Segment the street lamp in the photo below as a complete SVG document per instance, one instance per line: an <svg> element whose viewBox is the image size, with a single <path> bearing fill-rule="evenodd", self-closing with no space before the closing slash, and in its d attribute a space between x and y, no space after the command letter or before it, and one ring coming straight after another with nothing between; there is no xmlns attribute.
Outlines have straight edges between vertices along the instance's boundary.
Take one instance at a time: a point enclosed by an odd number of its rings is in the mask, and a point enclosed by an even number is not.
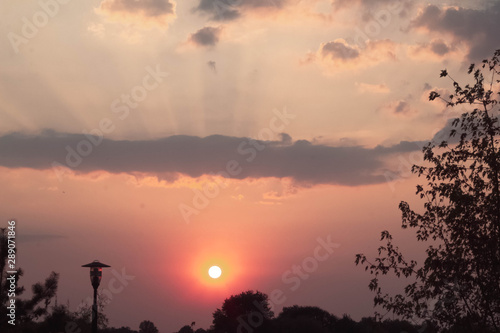
<svg viewBox="0 0 500 333"><path fill-rule="evenodd" d="M84 267L90 267L90 278L94 291L94 296L92 310L92 333L97 333L97 318L98 314L97 303L97 289L99 286L102 276L102 267L112 267L102 263L97 260L92 261L94 262L81 266Z"/></svg>

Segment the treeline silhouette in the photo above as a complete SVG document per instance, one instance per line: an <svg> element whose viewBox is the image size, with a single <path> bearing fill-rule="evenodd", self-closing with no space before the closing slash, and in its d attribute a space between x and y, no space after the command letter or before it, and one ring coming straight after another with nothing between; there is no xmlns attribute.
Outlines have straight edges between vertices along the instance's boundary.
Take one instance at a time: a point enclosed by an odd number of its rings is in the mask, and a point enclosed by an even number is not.
<svg viewBox="0 0 500 333"><path fill-rule="evenodd" d="M181 333L405 333L413 333L436 332L428 324L415 325L407 321L393 320L378 321L371 317L362 319L358 322L352 319L346 314L340 318L316 306L296 306L284 307L276 317L271 309L267 295L258 291L247 291L240 294L232 296L225 300L221 308L215 310L211 327L207 329L199 328L195 329L195 323L183 326L176 332Z"/></svg>

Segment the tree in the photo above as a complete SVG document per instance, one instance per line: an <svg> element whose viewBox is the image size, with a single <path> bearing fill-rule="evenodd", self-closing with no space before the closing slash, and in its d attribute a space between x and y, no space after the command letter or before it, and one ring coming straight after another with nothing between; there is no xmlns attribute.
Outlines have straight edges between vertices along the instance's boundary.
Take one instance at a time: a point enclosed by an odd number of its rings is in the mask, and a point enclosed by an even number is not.
<svg viewBox="0 0 500 333"><path fill-rule="evenodd" d="M9 295L11 283L6 279L10 276L13 276L15 281L15 304L16 308L15 317L16 328L14 329L28 331L21 326L30 324L34 321L45 318L48 314L49 305L56 294L58 285L59 273L52 272L44 283L37 283L32 286L32 298L24 300L18 298L25 291L24 287L19 287L19 280L23 273L22 269L18 268L16 274L7 273L7 262L9 254L8 241L7 230L3 227L0 231L0 327L2 331L7 327L14 328L7 321L9 320L7 307L10 299Z"/></svg>
<svg viewBox="0 0 500 333"><path fill-rule="evenodd" d="M80 328L88 328L81 325L76 324L79 320L76 315L76 313L69 311L68 307L64 305L59 305L52 307L51 312L47 316L43 322L38 323L38 327L32 332L42 333L57 332L76 332ZM26 331L23 329L23 333ZM90 329L90 326L87 327Z"/></svg>
<svg viewBox="0 0 500 333"><path fill-rule="evenodd" d="M327 333L333 328L337 318L321 308L312 306L299 306L295 305L290 307L284 307L277 320L280 331L293 333L297 332L314 333L312 332L323 333Z"/></svg>
<svg viewBox="0 0 500 333"><path fill-rule="evenodd" d="M206 330L202 328L198 328L195 332L196 333L207 333L207 331Z"/></svg>
<svg viewBox="0 0 500 333"><path fill-rule="evenodd" d="M194 333L194 331L192 327L188 325L186 325L182 327L177 333Z"/></svg>
<svg viewBox="0 0 500 333"><path fill-rule="evenodd" d="M215 332L219 332L232 333L237 332L239 326L242 331L251 329L255 332L263 332L267 330L270 322L274 315L269 306L268 296L258 291L247 291L238 295L234 295L224 301L221 309L217 309L213 314L213 323L212 327Z"/></svg>
<svg viewBox="0 0 500 333"><path fill-rule="evenodd" d="M88 297L85 301L82 301L78 306L75 315L82 326L90 326L92 322L92 308L93 302L92 298ZM99 292L97 299L98 314L97 321L97 325L100 330L107 328L109 320L107 316L104 311L106 305L110 303L110 300L106 294Z"/></svg>
<svg viewBox="0 0 500 333"><path fill-rule="evenodd" d="M344 314L341 319L337 320L335 324L335 331L333 332L341 332L352 333L357 332L357 323L353 320L351 319L349 315L345 314Z"/></svg>
<svg viewBox="0 0 500 333"><path fill-rule="evenodd" d="M453 83L454 93L446 98L435 92L430 93L429 100L443 99L449 108L468 104L473 110L452 121L449 139L438 143L431 142L423 148L425 166L413 166L412 172L426 180L426 186L418 185L416 193L424 202L422 212L413 211L407 202L401 202L399 206L402 213L402 228L412 228L416 233L417 240L429 244L426 250L426 258L422 265L413 260L407 260L392 241L392 237L388 231L383 231L381 238L387 244L379 248L379 256L372 263L364 254L357 254L355 263L364 265L374 276L368 287L375 292L374 303L406 319L427 320L441 330L465 327L466 332L500 332L500 162L499 139L500 131L498 116L500 50L496 50L492 58L485 60L477 67L472 63L467 73L472 76L473 83L463 86L451 77L445 69L441 73L441 77L449 77ZM404 288L404 292L393 296L382 292L379 281L380 276L390 273L415 280Z"/></svg>
<svg viewBox="0 0 500 333"><path fill-rule="evenodd" d="M145 320L146 321L142 321L139 326L139 333L157 333L159 332L155 325L151 321Z"/></svg>
<svg viewBox="0 0 500 333"><path fill-rule="evenodd" d="M100 331L100 332L105 333L138 333L137 331L133 330L128 327L123 327L123 326L119 328L107 328Z"/></svg>

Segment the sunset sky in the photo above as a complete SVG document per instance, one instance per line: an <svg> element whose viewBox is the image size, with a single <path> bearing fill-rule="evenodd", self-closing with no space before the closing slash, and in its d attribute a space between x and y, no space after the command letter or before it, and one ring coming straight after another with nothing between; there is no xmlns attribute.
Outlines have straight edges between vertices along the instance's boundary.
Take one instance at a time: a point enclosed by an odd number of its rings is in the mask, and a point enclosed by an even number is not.
<svg viewBox="0 0 500 333"><path fill-rule="evenodd" d="M161 332L172 332L194 321L197 327L209 328L213 312L229 296L250 289L276 295L275 314L285 305L316 305L338 316L347 313L357 320L373 314L373 296L367 288L371 276L353 263L357 252L375 257L382 229L393 231L396 243L412 258L422 259L422 245L414 242L412 231L402 231L398 204L403 199L416 208L421 204L415 196L416 178L410 175L411 164L422 162L421 149L429 140L441 138L450 120L468 109L445 109L443 102L428 102L429 91L448 92L454 88L449 80L438 77L444 67L456 80L464 80L467 66L490 56L500 45L500 1L312 0L93 0L89 1L51 0L30 1L2 0L0 8L0 227L15 217L18 231L18 264L26 272L20 283L27 287L46 278L52 270L61 274L57 301L73 310L92 293L87 270L79 266L97 259L113 267L104 270L101 288L111 299L105 310L112 326L137 328L142 320L152 320ZM214 281L207 275L211 264L222 267L222 277ZM390 291L403 283L387 280Z"/></svg>

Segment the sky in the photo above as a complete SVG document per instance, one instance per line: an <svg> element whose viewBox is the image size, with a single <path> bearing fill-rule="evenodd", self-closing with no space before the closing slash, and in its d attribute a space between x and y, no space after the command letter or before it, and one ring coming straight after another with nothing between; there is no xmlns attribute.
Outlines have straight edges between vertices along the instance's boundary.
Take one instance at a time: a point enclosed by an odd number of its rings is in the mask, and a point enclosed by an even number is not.
<svg viewBox="0 0 500 333"><path fill-rule="evenodd" d="M213 312L228 296L256 289L270 295L276 315L284 305L315 305L339 316L347 312L356 320L373 314L373 295L368 289L370 275L353 263L357 252L375 257L381 230L389 230L409 258L423 259L423 245L416 243L410 230L402 231L398 205L403 199L419 210L423 205L415 196L415 186L421 182L410 173L411 165L422 163L421 149L429 140L441 140L452 119L468 109L464 107L449 109L440 101L428 102L430 90L449 95L453 83L438 76L445 67L456 80L466 80L467 65L492 55L500 46L500 1L311 0L95 0L87 1L53 0L27 1L3 0L0 7L0 226L15 218L17 225L18 265L26 272L21 282L25 287L44 279L53 271L61 273L57 301L75 310L93 294L86 269L79 267L96 259L113 267L104 270L101 291L109 300L105 310L112 326L137 328L142 320L152 320L161 332L172 332L194 321L197 327L209 327ZM222 267L222 277L214 281L206 273L212 264ZM388 279L385 283L389 291L398 291L404 282Z"/></svg>

